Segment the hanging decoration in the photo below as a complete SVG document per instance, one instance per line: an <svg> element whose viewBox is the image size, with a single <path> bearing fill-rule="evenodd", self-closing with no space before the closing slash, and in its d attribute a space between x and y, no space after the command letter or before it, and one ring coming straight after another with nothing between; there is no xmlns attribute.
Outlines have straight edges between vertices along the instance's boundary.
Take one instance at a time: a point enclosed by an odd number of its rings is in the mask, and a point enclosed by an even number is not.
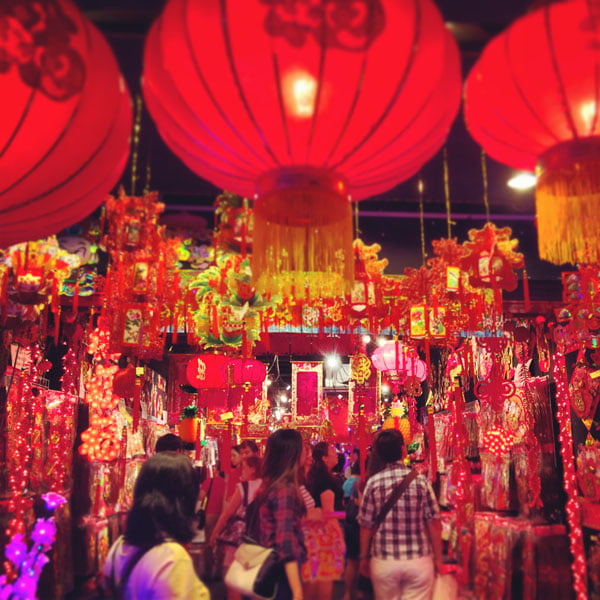
<svg viewBox="0 0 600 600"><path fill-rule="evenodd" d="M65 0L43 3L31 0L5 4L0 15L0 28L4 32L2 45L3 67L0 73L0 87L11 92L4 98L0 126L0 171L3 175L0 190L0 244L4 247L27 240L43 238L79 221L99 206L122 172L127 160L132 119L131 100L109 45L100 33L72 2Z"/></svg>
<svg viewBox="0 0 600 600"><path fill-rule="evenodd" d="M215 264L199 274L189 282L190 293L194 295L196 303L190 310L190 317L192 321L192 335L200 347L209 348L220 348L228 346L241 349L245 355L249 355L252 346L260 337L263 330L267 312L279 302L278 295L267 298L257 291L252 282L249 259L236 254L218 254Z"/></svg>
<svg viewBox="0 0 600 600"><path fill-rule="evenodd" d="M183 410L180 416L180 420L178 426L179 435L184 442L190 443L194 443L198 440L199 423L197 406L193 405L187 405Z"/></svg>
<svg viewBox="0 0 600 600"><path fill-rule="evenodd" d="M113 411L118 406L119 397L113 393L113 380L118 368L117 360L119 355L109 353L110 343L110 331L107 323L102 318L97 328L91 332L89 337L88 352L94 356L93 374L87 383L84 401L89 405L89 426L81 435L82 442L78 451L89 460L94 461L110 462L118 456L120 448L120 442L116 419Z"/></svg>
<svg viewBox="0 0 600 600"><path fill-rule="evenodd" d="M335 13L318 9L305 21L305 3L295 0L284 6L257 0L231 2L224 14L215 0L192 7L181 0L171 0L149 33L145 49L143 83L145 101L164 141L192 170L218 186L254 200L253 267L259 288L281 277L294 280L297 289L310 288L325 276L337 282L337 290L351 291L353 278L351 202L377 194L410 177L442 144L459 106L460 74L457 47L434 4L428 0L394 2L383 0L363 3L358 13L353 6L337 6ZM396 59L391 65L388 59L392 51Z"/></svg>
<svg viewBox="0 0 600 600"><path fill-rule="evenodd" d="M600 263L600 226L596 217L600 206L600 181L598 177L600 124L596 77L597 63L596 45L600 29L596 3L583 0L575 0L565 3L547 3L518 20L489 43L470 73L465 87L465 117L470 133L492 158L519 170L537 171L536 206L539 254L541 258L556 264Z"/></svg>
<svg viewBox="0 0 600 600"><path fill-rule="evenodd" d="M50 561L47 555L51 550L56 538L57 531L54 514L59 507L67 502L66 498L56 493L48 493L41 496L45 506L45 516L37 519L30 534L31 546L27 542L23 533L16 533L11 536L4 550L5 557L11 564L10 575L0 575L0 586L3 598L18 598L24 600L36 600L38 583L42 570Z"/></svg>
<svg viewBox="0 0 600 600"><path fill-rule="evenodd" d="M180 288L176 265L178 260L177 251L179 239L165 239L164 228L158 226L158 218L164 209L164 204L158 202L158 194L154 191L141 197L129 196L121 189L118 197L108 197L105 209L106 233L102 241L113 259L107 274L104 292L105 298L105 311L109 310L111 315L111 352L121 352L131 356L147 359L163 357L166 330L170 325L175 332L179 325L177 310L184 296Z"/></svg>

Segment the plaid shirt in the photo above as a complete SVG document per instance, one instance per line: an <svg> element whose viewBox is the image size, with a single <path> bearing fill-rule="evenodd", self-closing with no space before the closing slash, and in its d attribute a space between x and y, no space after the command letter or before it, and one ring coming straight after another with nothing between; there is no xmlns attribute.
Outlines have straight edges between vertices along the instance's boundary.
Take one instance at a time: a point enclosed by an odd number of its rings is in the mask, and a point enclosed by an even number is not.
<svg viewBox="0 0 600 600"><path fill-rule="evenodd" d="M371 546L371 556L385 559L406 560L431 555L432 549L426 521L439 517L439 507L432 489L425 475L418 475L409 485L397 502L387 514L374 536ZM361 526L371 529L385 502L394 487L410 472L410 468L400 463L387 464L384 469L370 478L366 485L359 512L358 520Z"/></svg>
<svg viewBox="0 0 600 600"><path fill-rule="evenodd" d="M283 563L295 561L302 563L306 558L306 552L301 525L301 520L305 512L304 503L297 489L292 485L286 485L268 490L265 500L261 502L259 509L259 516L256 534L256 539L261 545L274 548Z"/></svg>

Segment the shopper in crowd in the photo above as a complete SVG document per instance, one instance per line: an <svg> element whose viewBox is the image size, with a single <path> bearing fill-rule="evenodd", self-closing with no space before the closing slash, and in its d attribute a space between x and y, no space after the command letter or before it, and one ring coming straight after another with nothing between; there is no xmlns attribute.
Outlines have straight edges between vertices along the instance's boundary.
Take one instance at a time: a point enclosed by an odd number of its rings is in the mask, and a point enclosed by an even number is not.
<svg viewBox="0 0 600 600"><path fill-rule="evenodd" d="M243 440L239 447L240 449L240 456L242 460L243 460L251 456L259 457L259 450L258 446L254 440Z"/></svg>
<svg viewBox="0 0 600 600"><path fill-rule="evenodd" d="M262 482L260 478L261 464L261 459L255 456L251 456L242 460L241 471L241 482L237 484L236 489L232 497L225 506L211 534L210 541L211 546L219 544L223 547L222 553L223 559L223 574L232 563L236 549L241 542L246 530L246 513L248 505L254 498ZM228 600L241 599L240 594L229 589Z"/></svg>
<svg viewBox="0 0 600 600"><path fill-rule="evenodd" d="M112 591L113 596L126 599L177 598L183 600L207 600L210 596L209 591L196 575L191 559L184 547L194 536L194 508L198 493L197 482L191 463L187 458L173 452L161 452L146 460L135 483L133 505L127 516L125 533L115 541L109 552L103 571L105 589Z"/></svg>
<svg viewBox="0 0 600 600"><path fill-rule="evenodd" d="M268 438L263 462L262 475L263 482L257 496L247 509L247 532L261 545L274 548L284 567L283 575L278 583L276 600L303 600L303 593L300 575L300 565L304 562L306 554L300 521L306 512L299 490L298 472L303 448L301 434L295 429L281 429L276 431Z"/></svg>
<svg viewBox="0 0 600 600"><path fill-rule="evenodd" d="M344 600L350 600L352 597L352 590L354 589L358 572L360 549L360 527L357 519L360 494L359 495L360 475L360 465L358 461L352 463L350 476L343 485L345 509L344 530L344 539L346 547L346 559L343 578L345 586Z"/></svg>
<svg viewBox="0 0 600 600"><path fill-rule="evenodd" d="M316 507L322 509L322 520L309 523L311 531L306 540L310 545L307 561L302 570L303 579L306 583L307 597L319 600L330 600L332 596L333 582L341 578L344 566L345 547L342 529L338 519L343 517L343 492L341 486L336 480L332 473L333 468L339 464L337 451L334 446L326 442L318 442L313 449L313 463L307 477L307 487L314 499Z"/></svg>
<svg viewBox="0 0 600 600"><path fill-rule="evenodd" d="M157 439L155 446L155 453L158 453L168 451L172 452L183 453L184 447L184 443L182 439L177 435L172 433L168 433Z"/></svg>
<svg viewBox="0 0 600 600"><path fill-rule="evenodd" d="M226 475L226 484L225 501L227 502L234 494L236 486L241 481L241 463L242 459L241 454L241 449L240 445L236 445L231 448L231 463L229 472Z"/></svg>
<svg viewBox="0 0 600 600"><path fill-rule="evenodd" d="M209 539L220 514L223 508L225 492L225 479L224 474L221 470L220 460L217 462L210 477L208 477L202 482L199 496L197 510L201 505L205 504L205 535L207 540Z"/></svg>
<svg viewBox="0 0 600 600"><path fill-rule="evenodd" d="M375 522L386 500L395 488L412 470L402 462L404 445L402 434L395 429L380 431L374 442L373 453L376 458L371 462L375 465L383 463L383 468L368 479L359 510L359 522L361 526L361 572L370 571L376 600L400 600L407 597L413 600L430 600L432 592L435 572L440 570L442 558L441 529L438 504L432 489L425 475L416 475L374 533Z"/></svg>

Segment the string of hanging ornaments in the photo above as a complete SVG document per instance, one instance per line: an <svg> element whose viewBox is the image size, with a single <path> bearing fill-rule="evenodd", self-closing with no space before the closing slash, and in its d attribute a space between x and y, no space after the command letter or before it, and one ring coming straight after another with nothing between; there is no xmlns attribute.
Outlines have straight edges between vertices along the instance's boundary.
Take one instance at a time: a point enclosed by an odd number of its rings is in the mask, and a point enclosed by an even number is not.
<svg viewBox="0 0 600 600"><path fill-rule="evenodd" d="M22 0L2 7L2 68L0 72L0 89L11 91L3 95L0 119L0 247L7 247L15 243L43 238L81 220L99 206L122 172L127 160L132 119L131 99L108 43L93 25L69 1L39 2L35 0Z"/></svg>
<svg viewBox="0 0 600 600"><path fill-rule="evenodd" d="M600 13L598 1L572 0L546 5L518 20L488 44L467 78L465 93L465 116L469 132L491 157L516 169L537 172L536 202L539 254L541 258L556 264L573 263L597 263L600 259L600 223L597 217L600 206L600 124L598 100L600 85L597 75L600 59L597 50L600 39Z"/></svg>
<svg viewBox="0 0 600 600"><path fill-rule="evenodd" d="M458 48L431 0L363 0L357 3L314 3L308 12L305 2L268 3L257 0L202 1L169 0L162 15L151 28L145 46L143 90L147 107L168 147L194 172L218 186L254 200L253 271L261 291L273 290L278 281L293 281L298 289L309 287L311 296L351 291L353 279L351 203L381 193L412 176L443 144L460 103L461 81Z"/></svg>

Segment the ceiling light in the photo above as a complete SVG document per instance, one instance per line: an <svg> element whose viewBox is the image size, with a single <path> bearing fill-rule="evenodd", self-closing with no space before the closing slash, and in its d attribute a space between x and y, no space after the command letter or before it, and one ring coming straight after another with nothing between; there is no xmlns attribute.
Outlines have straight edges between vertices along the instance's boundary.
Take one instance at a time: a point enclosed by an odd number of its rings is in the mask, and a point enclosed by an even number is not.
<svg viewBox="0 0 600 600"><path fill-rule="evenodd" d="M371 342L371 336L367 334L366 334L362 336L362 342L365 344L367 344Z"/></svg>
<svg viewBox="0 0 600 600"><path fill-rule="evenodd" d="M528 190L535 187L537 178L534 173L526 172L520 172L515 175L510 179L508 180L507 185L511 188L520 191Z"/></svg>
<svg viewBox="0 0 600 600"><path fill-rule="evenodd" d="M328 355L327 355L325 360L327 368L334 369L339 368L341 365L340 357L336 354L330 354Z"/></svg>

